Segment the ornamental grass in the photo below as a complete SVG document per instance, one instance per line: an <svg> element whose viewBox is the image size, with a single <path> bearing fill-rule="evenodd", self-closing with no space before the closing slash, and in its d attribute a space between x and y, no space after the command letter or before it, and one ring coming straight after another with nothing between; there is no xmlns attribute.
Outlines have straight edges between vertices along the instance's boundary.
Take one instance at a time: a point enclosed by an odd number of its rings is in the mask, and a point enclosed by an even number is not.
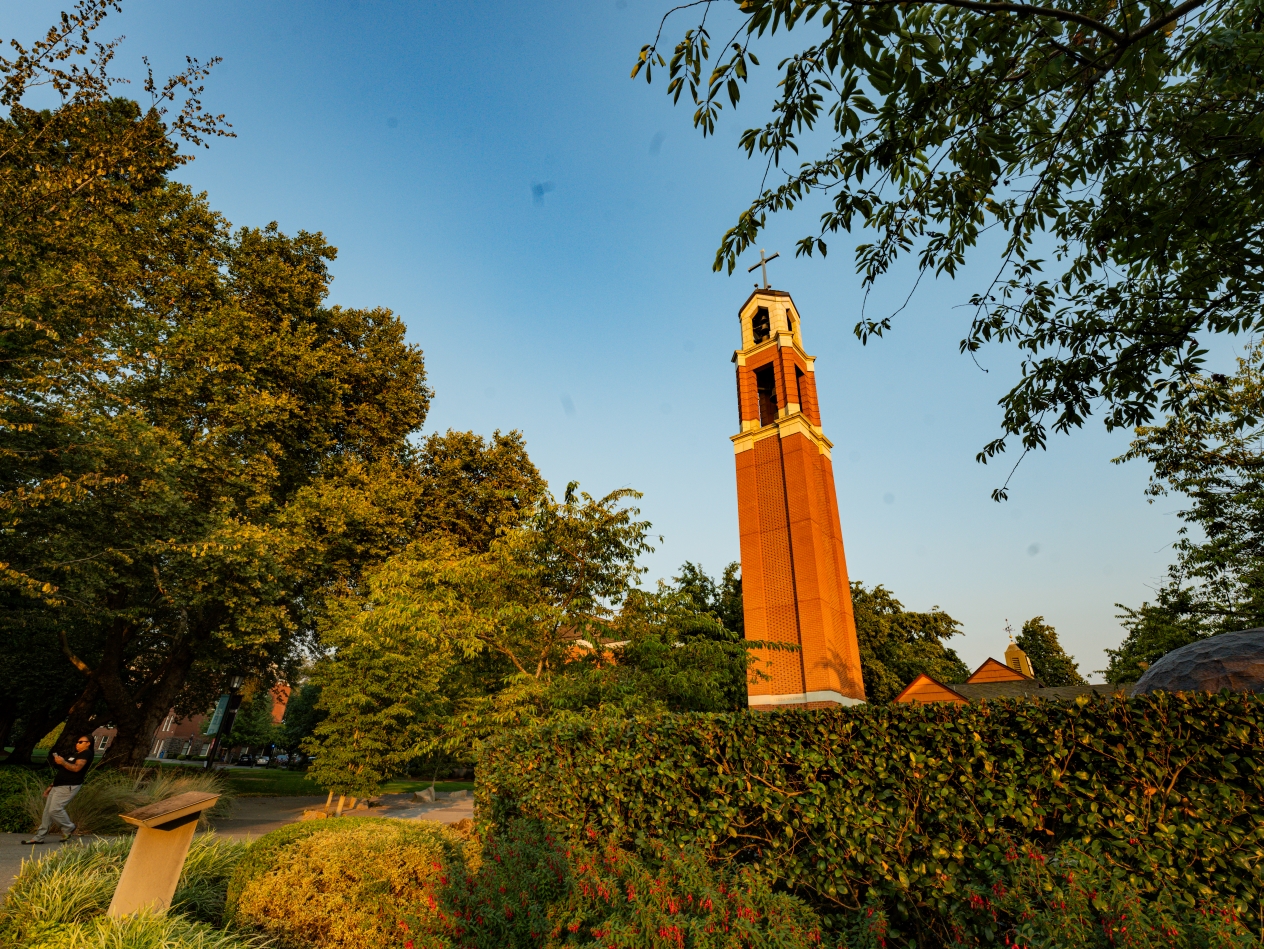
<svg viewBox="0 0 1264 949"><path fill-rule="evenodd" d="M203 813L198 826L205 831L229 812L234 795L225 780L216 773L197 768L165 769L141 769L94 770L68 805L67 811L78 832L85 834L121 834L135 832L135 827L121 820L119 815L182 793L197 791L218 794L220 798L215 807ZM43 791L51 782L44 772L35 772L35 780L27 779L21 799L26 821L17 832L30 832L39 825L45 802Z"/></svg>
<svg viewBox="0 0 1264 949"><path fill-rule="evenodd" d="M132 844L132 837L64 845L37 860L25 861L0 910L0 946L98 945L132 949L132 943L118 940L125 931L103 921ZM232 871L247 849L247 845L200 834L191 845L168 917L182 921L177 928L142 928L144 933L185 933L203 932L194 925L204 924L207 932L220 923L223 914L224 894ZM195 945L219 946L209 935L201 935ZM153 940L135 945L167 945ZM87 942L65 942L71 938Z"/></svg>
<svg viewBox="0 0 1264 949"><path fill-rule="evenodd" d="M22 949L266 949L270 944L266 937L217 929L179 915L146 913L132 914L121 919L98 916L82 924L44 932L33 942L21 944Z"/></svg>

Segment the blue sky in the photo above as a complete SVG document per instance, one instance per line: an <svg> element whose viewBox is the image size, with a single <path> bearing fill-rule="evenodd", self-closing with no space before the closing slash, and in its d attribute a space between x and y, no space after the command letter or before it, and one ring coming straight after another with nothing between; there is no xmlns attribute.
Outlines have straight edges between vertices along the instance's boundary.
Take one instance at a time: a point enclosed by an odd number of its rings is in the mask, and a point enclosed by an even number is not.
<svg viewBox="0 0 1264 949"><path fill-rule="evenodd" d="M566 2L127 2L102 32L123 36L117 71L139 78L146 54L160 76L180 68L184 56L223 57L203 93L208 109L226 114L238 138L216 141L179 174L235 224L321 231L339 250L331 301L348 306L389 306L423 348L436 396L427 429L522 430L536 464L558 492L572 478L593 494L628 485L644 492L643 511L663 539L647 562L650 582L691 559L715 574L738 555L732 435L738 426L730 355L739 342L737 311L753 284L743 269L728 278L709 266L720 236L758 189L762 169L735 148L742 126L761 122L776 56L770 56L736 116L726 108L717 137L705 141L691 126L692 107L671 107L660 78L650 87L627 78L638 49L652 37L664 4L645 0ZM791 292L802 315L805 346L815 357L825 431L832 440L840 511L851 577L890 588L909 609L943 608L965 625L956 647L971 666L1005 650L1005 627L1041 613L1088 672L1105 666L1103 650L1121 640L1114 603L1140 604L1162 580L1177 527L1175 500L1146 504L1144 467L1109 463L1127 447L1127 433L1106 434L1098 421L1022 463L1004 505L988 497L1011 465L976 465L974 453L999 432L997 399L1014 379L1014 353L987 349L975 363L956 351L969 317L962 304L991 271L985 247L956 280L924 281L890 337L863 348L851 332L862 299L850 252L861 235L837 237L827 260L794 259L793 244L816 220L812 209L776 220L762 243L783 256L769 268L774 287ZM8 2L0 34L29 42L50 25L62 4ZM913 273L894 272L869 300L870 313L891 313L907 295Z"/></svg>

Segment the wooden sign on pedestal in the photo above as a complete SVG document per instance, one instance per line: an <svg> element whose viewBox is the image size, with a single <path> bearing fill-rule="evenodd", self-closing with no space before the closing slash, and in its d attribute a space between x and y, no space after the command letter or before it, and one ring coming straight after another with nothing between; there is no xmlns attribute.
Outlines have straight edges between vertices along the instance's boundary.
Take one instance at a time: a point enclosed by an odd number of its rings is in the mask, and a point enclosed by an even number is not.
<svg viewBox="0 0 1264 949"><path fill-rule="evenodd" d="M121 917L145 908L161 913L170 906L200 815L215 805L220 795L203 792L187 792L119 816L138 828L134 842L108 911L109 917Z"/></svg>

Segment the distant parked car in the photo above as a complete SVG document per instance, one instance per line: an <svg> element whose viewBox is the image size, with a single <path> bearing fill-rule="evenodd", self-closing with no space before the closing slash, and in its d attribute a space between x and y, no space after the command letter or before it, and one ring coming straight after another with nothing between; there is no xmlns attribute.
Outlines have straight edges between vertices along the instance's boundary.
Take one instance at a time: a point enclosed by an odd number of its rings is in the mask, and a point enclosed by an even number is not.
<svg viewBox="0 0 1264 949"><path fill-rule="evenodd" d="M261 756L256 757L254 761L255 765L263 767L267 766L269 762L269 756L259 755Z"/></svg>
<svg viewBox="0 0 1264 949"><path fill-rule="evenodd" d="M240 766L245 766L249 767L254 765L254 759L249 753L242 753L237 760L237 764Z"/></svg>
<svg viewBox="0 0 1264 949"><path fill-rule="evenodd" d="M275 756L275 763L280 766L285 766L289 764L290 758L288 754L283 753Z"/></svg>

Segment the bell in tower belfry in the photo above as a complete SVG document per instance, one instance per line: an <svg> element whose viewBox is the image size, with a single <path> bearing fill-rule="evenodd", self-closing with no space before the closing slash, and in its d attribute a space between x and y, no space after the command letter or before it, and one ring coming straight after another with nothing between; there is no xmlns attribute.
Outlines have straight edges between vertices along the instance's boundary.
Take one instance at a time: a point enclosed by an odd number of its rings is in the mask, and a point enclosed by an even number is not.
<svg viewBox="0 0 1264 949"><path fill-rule="evenodd" d="M752 674L748 683L750 708L850 706L864 701L865 696L831 460L831 443L823 434L816 392L813 358L803 351L799 314L788 292L767 289L766 282L741 307L742 348L734 353L741 431L733 437L736 464L745 629L747 639L795 644L798 650L756 649L754 666L764 675Z"/></svg>

